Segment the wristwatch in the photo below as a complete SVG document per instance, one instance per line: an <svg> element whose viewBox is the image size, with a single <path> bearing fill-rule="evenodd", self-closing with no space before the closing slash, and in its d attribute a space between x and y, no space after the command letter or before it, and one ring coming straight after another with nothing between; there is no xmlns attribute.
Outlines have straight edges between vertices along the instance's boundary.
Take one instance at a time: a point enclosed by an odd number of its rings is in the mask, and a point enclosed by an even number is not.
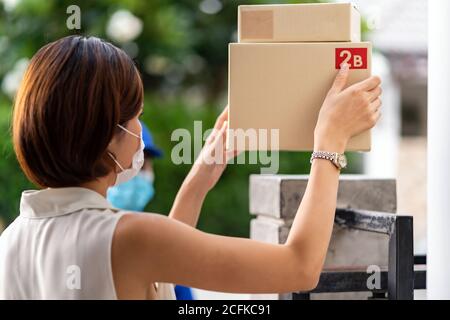
<svg viewBox="0 0 450 320"><path fill-rule="evenodd" d="M347 164L347 160L345 154L341 154L336 152L316 151L314 152L313 152L311 156L310 163L312 163L314 159L318 159L316 158L329 160L340 170L346 168Z"/></svg>

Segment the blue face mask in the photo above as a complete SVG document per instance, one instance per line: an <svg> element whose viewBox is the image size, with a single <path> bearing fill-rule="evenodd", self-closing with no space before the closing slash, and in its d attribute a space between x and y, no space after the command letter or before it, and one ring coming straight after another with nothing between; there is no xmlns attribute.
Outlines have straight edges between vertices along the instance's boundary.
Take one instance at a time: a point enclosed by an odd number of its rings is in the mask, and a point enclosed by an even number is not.
<svg viewBox="0 0 450 320"><path fill-rule="evenodd" d="M154 178L153 171L141 170L135 177L128 181L112 187L107 190L107 200L115 207L120 209L136 211L142 211L154 196L154 185L153 187Z"/></svg>

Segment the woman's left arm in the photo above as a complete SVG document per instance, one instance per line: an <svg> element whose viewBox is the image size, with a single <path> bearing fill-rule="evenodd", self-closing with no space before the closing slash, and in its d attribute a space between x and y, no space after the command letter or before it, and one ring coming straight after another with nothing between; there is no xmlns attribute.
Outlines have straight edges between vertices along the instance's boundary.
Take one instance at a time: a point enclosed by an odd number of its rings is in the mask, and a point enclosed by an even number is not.
<svg viewBox="0 0 450 320"><path fill-rule="evenodd" d="M205 198L208 191L204 189L200 182L190 181L191 179L186 178L177 194L173 205L170 212L169 217L170 218L180 221L193 227L196 227L203 203Z"/></svg>
<svg viewBox="0 0 450 320"><path fill-rule="evenodd" d="M226 141L228 114L228 105L217 119L212 132L207 139L203 148L184 181L178 192L168 218L176 219L193 227L196 227L203 202L208 192L212 189L219 179L226 167L227 161L236 155L235 150L226 150Z"/></svg>

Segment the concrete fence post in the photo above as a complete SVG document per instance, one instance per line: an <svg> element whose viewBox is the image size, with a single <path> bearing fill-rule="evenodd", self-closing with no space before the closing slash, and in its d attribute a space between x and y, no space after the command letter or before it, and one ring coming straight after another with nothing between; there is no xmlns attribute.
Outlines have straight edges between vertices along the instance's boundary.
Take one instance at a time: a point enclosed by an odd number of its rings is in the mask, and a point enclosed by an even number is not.
<svg viewBox="0 0 450 320"><path fill-rule="evenodd" d="M250 214L257 216L251 220L250 231L250 238L256 240L269 243L283 244L287 239L291 225L306 188L308 180L308 175L251 175L250 180ZM384 267L388 265L388 255L389 237L384 234L380 234L359 230L349 229L335 224L324 268L357 267L374 265ZM337 207L395 213L397 209L396 186L396 181L392 179L371 178L363 175L341 175L339 185L337 200ZM358 299L368 298L369 293L339 293L330 294L322 293L320 294L312 294L312 299L345 299L349 298ZM282 293L278 294L259 294L251 295L252 299L290 299L290 293Z"/></svg>

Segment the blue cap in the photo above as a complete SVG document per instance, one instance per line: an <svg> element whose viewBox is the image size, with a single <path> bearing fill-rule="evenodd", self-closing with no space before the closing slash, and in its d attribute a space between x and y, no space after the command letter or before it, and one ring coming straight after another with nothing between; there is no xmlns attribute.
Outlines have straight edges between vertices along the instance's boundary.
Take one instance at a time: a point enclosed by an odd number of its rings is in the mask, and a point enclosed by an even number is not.
<svg viewBox="0 0 450 320"><path fill-rule="evenodd" d="M141 121L140 121L142 128L142 137L144 142L145 148L144 146L144 151L148 152L150 155L157 158L162 157L163 153L162 152L154 143L152 135L150 131L146 125Z"/></svg>

